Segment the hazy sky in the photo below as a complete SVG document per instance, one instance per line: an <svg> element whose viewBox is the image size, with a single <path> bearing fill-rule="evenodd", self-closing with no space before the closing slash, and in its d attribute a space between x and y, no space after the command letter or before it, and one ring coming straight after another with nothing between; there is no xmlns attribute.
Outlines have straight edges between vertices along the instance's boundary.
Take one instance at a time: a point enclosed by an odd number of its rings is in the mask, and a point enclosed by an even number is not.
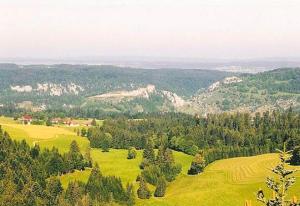
<svg viewBox="0 0 300 206"><path fill-rule="evenodd" d="M247 58L270 57L300 57L300 0L168 0L19 0L0 0L0 57L16 57L55 58L97 56L136 56L169 57L218 58Z"/></svg>

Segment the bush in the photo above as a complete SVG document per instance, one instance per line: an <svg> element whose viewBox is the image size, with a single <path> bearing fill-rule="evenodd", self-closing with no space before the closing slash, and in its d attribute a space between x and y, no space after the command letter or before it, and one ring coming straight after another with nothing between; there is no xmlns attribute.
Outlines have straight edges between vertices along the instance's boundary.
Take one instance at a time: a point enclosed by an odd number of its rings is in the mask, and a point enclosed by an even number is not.
<svg viewBox="0 0 300 206"><path fill-rule="evenodd" d="M135 159L137 155L136 149L134 147L130 147L128 150L128 154L127 159Z"/></svg>
<svg viewBox="0 0 300 206"><path fill-rule="evenodd" d="M205 160L203 156L201 155L203 154L196 154L195 157L194 161L191 164L191 166L189 170L188 169L188 174L191 175L196 175L202 172L203 172L203 171L205 167Z"/></svg>

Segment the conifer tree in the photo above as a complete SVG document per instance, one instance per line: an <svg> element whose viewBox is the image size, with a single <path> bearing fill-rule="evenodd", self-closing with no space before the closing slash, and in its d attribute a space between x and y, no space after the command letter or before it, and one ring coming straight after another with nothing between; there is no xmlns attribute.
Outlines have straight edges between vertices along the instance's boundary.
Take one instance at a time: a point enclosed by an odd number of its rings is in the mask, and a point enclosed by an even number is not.
<svg viewBox="0 0 300 206"><path fill-rule="evenodd" d="M143 177L141 176L139 184L139 187L137 191L138 198L143 199L149 199L151 196L150 190L148 189L147 184Z"/></svg>
<svg viewBox="0 0 300 206"><path fill-rule="evenodd" d="M150 163L154 163L155 161L154 143L152 139L153 138L149 138L147 142L146 146L143 152L143 158L147 159L147 161L148 159Z"/></svg>
<svg viewBox="0 0 300 206"><path fill-rule="evenodd" d="M155 197L163 197L165 195L166 189L166 181L164 177L165 176L162 176L158 178L157 184L154 194Z"/></svg>
<svg viewBox="0 0 300 206"><path fill-rule="evenodd" d="M70 151L67 153L66 157L68 161L69 165L69 169L71 170L76 169L84 169L85 164L83 156L80 152L79 146L78 146L77 142L73 140L71 143L70 147Z"/></svg>
<svg viewBox="0 0 300 206"><path fill-rule="evenodd" d="M92 199L95 199L99 190L101 180L102 176L101 172L100 171L99 165L96 163L95 167L93 167L93 168L90 175L86 185L86 193L87 191L90 195Z"/></svg>
<svg viewBox="0 0 300 206"><path fill-rule="evenodd" d="M297 170L289 169L287 167L287 162L290 160L291 156L291 151L286 151L286 147L284 143L284 146L283 151L279 150L276 150L279 152L279 156L280 160L279 164L275 166L272 170L273 173L277 176L279 180L277 181L273 178L268 177L266 183L268 188L272 190L273 190L273 197L271 198L266 198L264 194L263 190L260 189L257 194L257 200L268 206L290 206L299 205L300 203L298 203L292 200L287 200L287 192L290 187L295 183L295 177L291 177L290 175L291 175Z"/></svg>
<svg viewBox="0 0 300 206"><path fill-rule="evenodd" d="M143 159L140 165L140 168L143 169L148 166L152 164L155 164L155 158L154 143L152 139L153 138L149 138L147 142L144 150L143 151Z"/></svg>

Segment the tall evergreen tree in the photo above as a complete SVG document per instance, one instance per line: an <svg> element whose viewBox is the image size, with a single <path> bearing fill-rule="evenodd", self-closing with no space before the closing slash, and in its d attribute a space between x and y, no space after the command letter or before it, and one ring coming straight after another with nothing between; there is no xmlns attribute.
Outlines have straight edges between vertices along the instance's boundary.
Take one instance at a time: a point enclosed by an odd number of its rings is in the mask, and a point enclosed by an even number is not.
<svg viewBox="0 0 300 206"><path fill-rule="evenodd" d="M80 170L84 169L85 163L85 161L82 154L81 153L78 145L76 141L74 139L71 143L70 147L70 151L67 153L66 157L68 162L68 166L70 170L76 169L80 169Z"/></svg>
<svg viewBox="0 0 300 206"><path fill-rule="evenodd" d="M92 170L87 182L86 187L86 192L90 195L92 199L96 199L98 193L100 189L101 184L100 186L102 175L99 167L97 163L94 168Z"/></svg>
<svg viewBox="0 0 300 206"><path fill-rule="evenodd" d="M143 158L147 159L148 160L150 161L148 162L154 163L155 161L154 143L152 138L149 138L147 142L146 146L143 152Z"/></svg>

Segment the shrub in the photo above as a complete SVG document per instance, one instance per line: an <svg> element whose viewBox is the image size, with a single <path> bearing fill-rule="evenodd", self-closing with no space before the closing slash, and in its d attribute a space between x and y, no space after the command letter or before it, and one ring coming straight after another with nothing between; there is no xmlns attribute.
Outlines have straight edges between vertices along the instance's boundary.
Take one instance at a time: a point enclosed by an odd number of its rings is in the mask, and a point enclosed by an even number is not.
<svg viewBox="0 0 300 206"><path fill-rule="evenodd" d="M134 147L130 147L128 150L128 154L127 159L135 159L137 155L136 149Z"/></svg>

